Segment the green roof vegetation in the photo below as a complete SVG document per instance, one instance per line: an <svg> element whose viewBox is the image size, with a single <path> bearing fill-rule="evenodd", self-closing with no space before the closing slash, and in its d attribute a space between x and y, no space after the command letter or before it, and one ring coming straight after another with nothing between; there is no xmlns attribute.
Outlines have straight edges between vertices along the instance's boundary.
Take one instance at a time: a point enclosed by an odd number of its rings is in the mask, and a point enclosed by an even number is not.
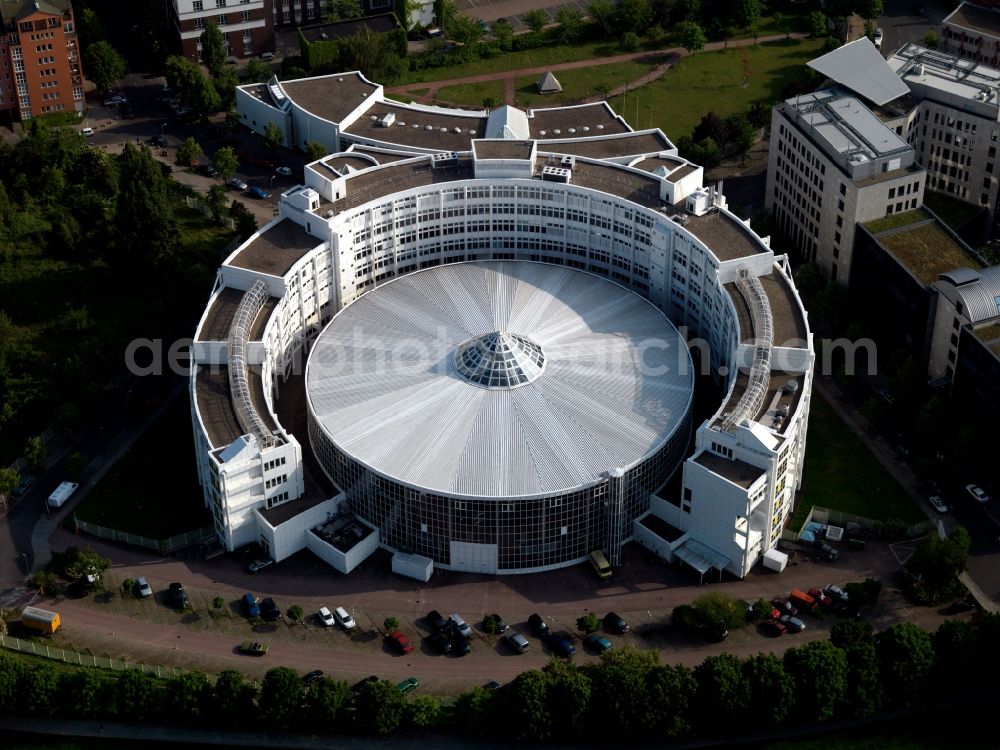
<svg viewBox="0 0 1000 750"><path fill-rule="evenodd" d="M931 216L921 208L905 212L888 215L882 218L867 222L863 225L870 230L873 234L878 234L882 232L903 227L922 221L930 220Z"/></svg>
<svg viewBox="0 0 1000 750"><path fill-rule="evenodd" d="M950 227L954 229L961 227L976 215L985 209L985 207L976 205L947 194L933 191L925 191L924 205L933 212L945 223Z"/></svg>
<svg viewBox="0 0 1000 750"><path fill-rule="evenodd" d="M929 223L915 226L909 229L881 236L878 241L924 285L929 285L938 279L940 274L962 267L981 269L982 265L949 233L936 223Z"/></svg>
<svg viewBox="0 0 1000 750"><path fill-rule="evenodd" d="M975 335L981 342L988 343L1000 339L1000 323L994 323L992 325L974 330Z"/></svg>

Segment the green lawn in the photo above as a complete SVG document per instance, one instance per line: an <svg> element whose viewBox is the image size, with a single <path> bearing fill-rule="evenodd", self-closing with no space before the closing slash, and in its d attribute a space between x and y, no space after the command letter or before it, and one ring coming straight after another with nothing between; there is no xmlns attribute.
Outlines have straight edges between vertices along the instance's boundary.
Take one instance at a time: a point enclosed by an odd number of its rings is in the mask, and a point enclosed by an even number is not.
<svg viewBox="0 0 1000 750"><path fill-rule="evenodd" d="M633 61L573 70L557 71L556 76L563 89L561 93L542 95L537 92L537 83L539 76L522 77L517 79L516 86L517 101L520 106L556 106L573 104L590 97L597 96L604 86L608 91L618 86L638 79L649 72L653 66L649 63L641 63Z"/></svg>
<svg viewBox="0 0 1000 750"><path fill-rule="evenodd" d="M747 48L751 71L748 84L743 87L744 67L741 49L733 49L698 53L691 57L683 58L661 78L626 95L614 97L611 104L634 127L660 126L672 141L690 134L703 115L712 110L721 117L747 111L754 102L761 100L771 103L778 101L785 86L805 73L805 63L816 56L822 45L819 40L790 40L758 45Z"/></svg>
<svg viewBox="0 0 1000 750"><path fill-rule="evenodd" d="M435 102L445 105L450 104L469 106L481 109L485 98L492 98L503 102L504 92L504 82L500 80L471 84L464 84L442 87L435 96Z"/></svg>
<svg viewBox="0 0 1000 750"><path fill-rule="evenodd" d="M924 515L912 500L886 471L855 434L839 417L819 393L814 389L809 422L803 491L791 525L792 529L799 529L813 505L883 521L895 519L910 523L926 520Z"/></svg>
<svg viewBox="0 0 1000 750"><path fill-rule="evenodd" d="M190 417L187 396L182 394L101 480L75 512L79 519L158 540L212 524L211 518L203 503L201 490L197 482Z"/></svg>

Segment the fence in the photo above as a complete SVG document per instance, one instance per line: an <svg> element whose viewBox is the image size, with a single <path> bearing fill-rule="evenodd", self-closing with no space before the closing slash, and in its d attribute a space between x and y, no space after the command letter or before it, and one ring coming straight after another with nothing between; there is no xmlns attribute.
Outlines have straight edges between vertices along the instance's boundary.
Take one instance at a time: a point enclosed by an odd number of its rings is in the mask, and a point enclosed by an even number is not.
<svg viewBox="0 0 1000 750"><path fill-rule="evenodd" d="M61 649L27 640L5 635L0 635L0 646L11 650L60 661L75 665L122 671L130 669L140 669L146 673L160 677L171 677L180 674L184 671L171 667L133 663L123 659L115 659L108 656L100 656Z"/></svg>
<svg viewBox="0 0 1000 750"><path fill-rule="evenodd" d="M185 201L187 206L209 216L214 216L211 208L202 201L197 198L190 196L185 196ZM224 214L218 218L218 223L231 229L235 229L236 225L235 220ZM228 207L223 207L223 211L228 210Z"/></svg>
<svg viewBox="0 0 1000 750"><path fill-rule="evenodd" d="M794 533L793 541L799 539L799 534L811 522L838 526L846 528L858 528L863 536L875 536L887 527L887 523L860 516L818 506L813 506L798 534ZM914 538L924 535L934 527L930 521L923 521L908 527L900 526L901 538Z"/></svg>
<svg viewBox="0 0 1000 750"><path fill-rule="evenodd" d="M78 519L74 513L74 522L77 530L96 537L113 541L120 542L153 550L163 555L185 547L216 539L214 527L208 526L160 540L105 527Z"/></svg>

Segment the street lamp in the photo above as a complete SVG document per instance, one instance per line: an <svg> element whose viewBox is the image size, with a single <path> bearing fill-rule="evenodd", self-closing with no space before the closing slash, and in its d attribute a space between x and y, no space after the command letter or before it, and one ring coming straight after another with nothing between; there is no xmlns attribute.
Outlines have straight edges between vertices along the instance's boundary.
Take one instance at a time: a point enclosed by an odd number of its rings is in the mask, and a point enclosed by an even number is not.
<svg viewBox="0 0 1000 750"><path fill-rule="evenodd" d="M165 137L164 130L166 123L162 123L161 126L161 137Z"/></svg>
<svg viewBox="0 0 1000 750"><path fill-rule="evenodd" d="M275 179L275 175L271 175L270 178L270 187L273 191L273 184Z"/></svg>
<svg viewBox="0 0 1000 750"><path fill-rule="evenodd" d="M25 573L28 574L30 573L30 568L28 564L28 560L27 555L26 553L22 553L21 556L23 560L25 568Z"/></svg>

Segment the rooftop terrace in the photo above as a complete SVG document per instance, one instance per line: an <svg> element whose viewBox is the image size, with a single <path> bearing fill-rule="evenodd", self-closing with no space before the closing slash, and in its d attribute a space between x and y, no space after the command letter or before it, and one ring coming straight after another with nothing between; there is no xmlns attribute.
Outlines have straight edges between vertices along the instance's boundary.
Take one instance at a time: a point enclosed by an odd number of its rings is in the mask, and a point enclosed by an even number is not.
<svg viewBox="0 0 1000 750"><path fill-rule="evenodd" d="M310 251L322 243L319 239L309 234L298 224L288 219L284 219L264 231L243 247L228 265L246 269L273 276L284 276L290 268Z"/></svg>

